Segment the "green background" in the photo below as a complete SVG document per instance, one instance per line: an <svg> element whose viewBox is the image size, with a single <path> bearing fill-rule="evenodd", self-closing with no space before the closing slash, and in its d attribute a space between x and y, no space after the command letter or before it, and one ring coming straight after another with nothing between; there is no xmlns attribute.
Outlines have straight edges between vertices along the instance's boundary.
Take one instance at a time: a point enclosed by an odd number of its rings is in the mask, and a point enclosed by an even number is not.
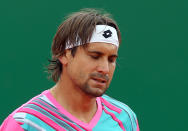
<svg viewBox="0 0 188 131"><path fill-rule="evenodd" d="M50 88L54 83L47 79L44 66L48 64L47 59L50 58L50 48L52 40L58 26L62 21L64 16L74 11L77 11L82 8L101 8L111 13L119 25L122 35L123 40L119 52L118 64L114 78L107 94L129 105L136 113L139 121L141 131L187 131L188 113L188 99L187 95L188 91L188 37L188 0L95 0L72 0L68 1L58 0L5 0L0 2L0 83L1 90L0 101L1 105L0 112L0 123L16 108L32 97L38 94L44 90Z"/></svg>

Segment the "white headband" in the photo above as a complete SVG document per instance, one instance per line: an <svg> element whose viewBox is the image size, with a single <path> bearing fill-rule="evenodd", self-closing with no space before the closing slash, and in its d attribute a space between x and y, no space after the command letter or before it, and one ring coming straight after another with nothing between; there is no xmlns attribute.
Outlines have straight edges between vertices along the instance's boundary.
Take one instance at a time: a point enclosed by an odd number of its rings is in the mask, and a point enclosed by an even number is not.
<svg viewBox="0 0 188 131"><path fill-rule="evenodd" d="M118 47L119 47L119 43L116 29L110 26L106 25L96 25L96 26L95 30L94 30L90 40L88 43L101 42L112 44L117 46ZM64 49L69 49L74 47L76 46L80 46L81 44L80 40L78 40L78 42L74 45L69 43L69 41L66 45L66 48Z"/></svg>

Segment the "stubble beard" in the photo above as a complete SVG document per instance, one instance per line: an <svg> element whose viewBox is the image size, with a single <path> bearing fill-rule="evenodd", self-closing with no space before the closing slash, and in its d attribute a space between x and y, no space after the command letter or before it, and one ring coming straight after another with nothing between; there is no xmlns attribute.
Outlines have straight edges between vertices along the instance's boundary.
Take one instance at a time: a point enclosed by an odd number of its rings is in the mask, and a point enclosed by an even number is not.
<svg viewBox="0 0 188 131"><path fill-rule="evenodd" d="M105 93L109 86L110 81L108 76L105 76L101 74L93 73L89 75L85 81L86 82L81 83L83 82L79 83L75 83L77 87L78 88L84 93L89 96L92 97L99 97L103 95ZM101 77L107 81L106 84L106 86L104 87L91 87L93 86L89 84L89 80L90 81L92 77ZM84 79L86 78L85 75L84 76L81 72L80 75L80 79Z"/></svg>
<svg viewBox="0 0 188 131"><path fill-rule="evenodd" d="M106 91L108 89L108 85L105 86L107 87L101 87L105 89L102 90L103 89L97 89L96 87L92 87L90 86L88 81L90 80L88 80L81 86L83 87L80 87L82 91L86 94L91 96L92 97L99 97L103 95ZM103 91L95 91L97 90L101 90ZM94 88L96 89L91 89Z"/></svg>

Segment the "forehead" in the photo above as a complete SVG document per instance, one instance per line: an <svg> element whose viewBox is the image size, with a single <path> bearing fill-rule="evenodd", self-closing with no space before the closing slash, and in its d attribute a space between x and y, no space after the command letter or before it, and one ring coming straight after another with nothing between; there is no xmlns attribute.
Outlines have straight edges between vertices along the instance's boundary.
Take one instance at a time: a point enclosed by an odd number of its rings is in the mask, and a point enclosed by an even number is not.
<svg viewBox="0 0 188 131"><path fill-rule="evenodd" d="M117 54L118 50L118 47L115 45L109 43L99 42L95 42L93 43L89 43L86 49L88 51L95 51L100 52L104 54Z"/></svg>

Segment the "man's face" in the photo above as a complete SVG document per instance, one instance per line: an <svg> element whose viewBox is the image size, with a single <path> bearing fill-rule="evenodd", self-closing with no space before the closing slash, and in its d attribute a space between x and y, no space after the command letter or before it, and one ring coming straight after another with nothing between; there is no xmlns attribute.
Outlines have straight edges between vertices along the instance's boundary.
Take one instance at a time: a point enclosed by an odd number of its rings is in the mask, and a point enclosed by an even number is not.
<svg viewBox="0 0 188 131"><path fill-rule="evenodd" d="M76 53L74 57L69 58L67 66L67 74L71 81L75 87L81 89L85 94L96 97L101 96L107 89L108 88L113 76L114 71L116 66L116 61L118 49L115 45L110 44L106 43L93 43L87 45L89 46L85 49L81 47L78 47Z"/></svg>

